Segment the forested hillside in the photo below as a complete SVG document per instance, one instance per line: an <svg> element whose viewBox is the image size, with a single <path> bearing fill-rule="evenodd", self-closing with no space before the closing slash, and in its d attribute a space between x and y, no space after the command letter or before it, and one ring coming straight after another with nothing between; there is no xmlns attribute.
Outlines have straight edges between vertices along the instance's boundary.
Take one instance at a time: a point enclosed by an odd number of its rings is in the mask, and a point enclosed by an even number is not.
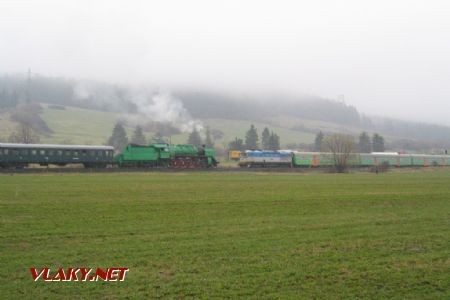
<svg viewBox="0 0 450 300"><path fill-rule="evenodd" d="M280 128L286 131L312 135L321 130L326 132L343 131L356 135L359 131L379 132L388 136L390 141L399 148L420 149L426 147L447 147L450 143L450 128L445 126L403 121L380 117L363 115L354 107L338 101L312 96L267 95L263 96L227 94L207 91L175 90L163 95L156 89L148 87L134 87L87 80L50 77L36 74L0 75L0 112L4 126L3 131L8 131L11 127L9 122L17 122L24 118L32 118L42 132L48 135L52 135L52 130L41 117L40 107L36 106L29 112L23 110L23 104L44 103L52 105L75 107L112 113L111 124L120 119L131 128L143 122L147 129L158 128L176 128L173 132L182 134L207 119L218 126L222 120L237 120ZM241 130L235 133L230 132L225 128L214 128L228 133L226 137L241 134Z"/></svg>

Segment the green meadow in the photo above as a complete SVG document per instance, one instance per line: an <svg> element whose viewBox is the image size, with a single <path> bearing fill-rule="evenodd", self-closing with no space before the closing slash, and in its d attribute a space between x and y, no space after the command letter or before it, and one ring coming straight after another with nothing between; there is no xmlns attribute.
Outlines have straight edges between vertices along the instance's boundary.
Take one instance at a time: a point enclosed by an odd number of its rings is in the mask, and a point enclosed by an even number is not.
<svg viewBox="0 0 450 300"><path fill-rule="evenodd" d="M101 145L106 143L112 132L114 125L122 116L121 114L71 107L67 107L63 110L52 109L46 104L42 104L43 110L41 117L53 132L50 135L41 135L41 141L46 143L95 144ZM224 148L236 137L243 139L251 124L254 124L258 129L259 135L265 127L268 127L280 136L283 145L290 143L311 143L314 139L314 134L290 129L265 123L240 120L216 119L203 119L204 124L212 129L220 130L224 136L214 142L217 148ZM0 114L0 137L7 137L14 129L16 125L9 120L9 115L5 114ZM180 133L170 137L171 143L186 143L188 137L188 133ZM129 127L125 127L129 138L132 136L134 128ZM153 137L154 133L150 132L145 132L146 136L149 140Z"/></svg>
<svg viewBox="0 0 450 300"><path fill-rule="evenodd" d="M369 298L426 299L450 299L450 170L430 170L417 172L407 171L378 174L321 174L248 172L222 173L208 172L77 174L0 175L0 269L0 297L5 299L118 298L142 299L165 298L190 299L194 298L315 299ZM124 282L33 282L29 267L56 269L60 267L129 267L129 271Z"/></svg>

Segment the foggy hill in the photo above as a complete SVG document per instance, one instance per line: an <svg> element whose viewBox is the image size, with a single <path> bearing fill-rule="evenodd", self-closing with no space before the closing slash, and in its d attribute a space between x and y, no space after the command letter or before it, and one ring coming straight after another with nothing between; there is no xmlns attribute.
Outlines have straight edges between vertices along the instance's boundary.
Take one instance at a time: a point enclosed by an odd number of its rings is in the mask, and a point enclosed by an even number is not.
<svg viewBox="0 0 450 300"><path fill-rule="evenodd" d="M318 97L308 96L301 96L297 98L279 95L262 97L250 96L227 96L219 93L203 92L176 92L175 95L182 100L186 108L190 111L193 116L200 118L214 117L216 118L243 119L255 119L256 122L266 117L281 115L287 115L315 120L319 120L343 124L360 126L360 116L358 112L354 107L338 102Z"/></svg>
<svg viewBox="0 0 450 300"><path fill-rule="evenodd" d="M338 125L337 128L353 128L352 134L363 130L371 132L378 132L395 137L405 145L411 145L423 142L429 142L442 147L450 144L450 127L414 122L410 122L376 116L368 116L361 113L353 106L337 101L314 96L289 96L276 94L261 96L239 96L209 91L176 90L171 93L175 101L170 105L163 104L165 98L159 99L160 103L151 107L151 115L159 121L157 113L164 114L166 109L172 110L169 119L160 119L164 121L170 121L173 116L180 117L183 122L190 120L190 116L196 119L216 118L240 120L249 120L257 122L266 121L276 117L281 118L294 118L302 120L322 121ZM19 104L28 101L71 106L118 113L131 114L141 113L148 108L146 103L153 103L158 90L146 87L132 87L88 80L57 78L33 74L29 77L25 75L4 75L0 77L0 110L12 110ZM290 129L298 129L305 132L318 132L319 128L309 123L305 125L284 125Z"/></svg>

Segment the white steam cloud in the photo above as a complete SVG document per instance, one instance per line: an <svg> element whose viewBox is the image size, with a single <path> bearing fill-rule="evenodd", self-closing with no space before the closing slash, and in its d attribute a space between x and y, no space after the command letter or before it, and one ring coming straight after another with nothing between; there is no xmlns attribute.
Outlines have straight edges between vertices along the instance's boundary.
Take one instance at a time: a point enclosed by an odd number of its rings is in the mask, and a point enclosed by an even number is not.
<svg viewBox="0 0 450 300"><path fill-rule="evenodd" d="M138 113L146 118L150 121L165 123L169 123L183 132L191 132L195 129L198 131L202 131L204 127L202 122L198 119L194 119L183 105L182 101L169 94L171 93L159 93L154 95L150 98L147 96L132 97L132 101L137 105Z"/></svg>
<svg viewBox="0 0 450 300"><path fill-rule="evenodd" d="M168 124L182 132L191 132L195 129L201 133L204 128L202 121L193 118L189 112L184 106L181 100L175 97L168 92L156 92L148 87L119 87L97 82L87 82L79 82L74 89L74 95L81 103L86 102L92 105L92 101L101 107L107 107L115 111L128 111L128 104L134 104L136 109L137 114L124 113L123 117L126 123L132 126L142 125L151 122Z"/></svg>

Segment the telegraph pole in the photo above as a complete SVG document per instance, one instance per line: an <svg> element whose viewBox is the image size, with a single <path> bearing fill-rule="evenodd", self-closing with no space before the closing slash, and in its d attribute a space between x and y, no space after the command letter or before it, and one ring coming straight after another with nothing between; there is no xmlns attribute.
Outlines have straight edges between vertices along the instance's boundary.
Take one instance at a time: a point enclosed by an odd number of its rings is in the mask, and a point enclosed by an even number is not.
<svg viewBox="0 0 450 300"><path fill-rule="evenodd" d="M26 96L26 102L28 105L31 101L30 89L31 83L31 70L29 67L27 75L27 79Z"/></svg>

